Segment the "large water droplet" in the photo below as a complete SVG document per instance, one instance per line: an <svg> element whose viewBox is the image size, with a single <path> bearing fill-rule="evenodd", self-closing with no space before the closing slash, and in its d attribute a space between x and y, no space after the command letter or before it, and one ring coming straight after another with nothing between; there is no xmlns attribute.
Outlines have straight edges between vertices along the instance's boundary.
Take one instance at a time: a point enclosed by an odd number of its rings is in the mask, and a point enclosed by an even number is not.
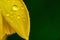
<svg viewBox="0 0 60 40"><path fill-rule="evenodd" d="M12 11L17 11L18 9L17 5L14 5L12 9L14 10Z"/></svg>

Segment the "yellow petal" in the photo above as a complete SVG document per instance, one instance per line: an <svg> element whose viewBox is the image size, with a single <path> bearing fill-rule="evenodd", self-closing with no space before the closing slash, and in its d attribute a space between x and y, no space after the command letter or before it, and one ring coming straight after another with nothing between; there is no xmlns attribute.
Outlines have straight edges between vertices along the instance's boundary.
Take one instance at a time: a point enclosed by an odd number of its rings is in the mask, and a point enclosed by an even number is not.
<svg viewBox="0 0 60 40"><path fill-rule="evenodd" d="M9 25L8 26L5 27L8 27L7 30L10 30L8 29L11 27L13 29L14 29L17 34L23 38L27 40L29 39L30 27L30 20L29 13L26 7L26 6L22 0L18 1L20 0L9 0L11 1L6 2L8 1L4 1L3 4L4 8L3 6L3 14L2 12L4 19L8 22ZM9 33L9 31L8 31L5 32ZM9 28L9 26L10 24L10 26ZM6 25L6 24L5 23L5 25Z"/></svg>
<svg viewBox="0 0 60 40"><path fill-rule="evenodd" d="M16 32L11 28L11 27L7 21L3 18L3 30L6 35L11 35Z"/></svg>
<svg viewBox="0 0 60 40"><path fill-rule="evenodd" d="M3 31L3 26L2 19L1 10L0 13L0 40L5 40L6 38L5 33ZM4 38L3 39L3 37L4 37Z"/></svg>

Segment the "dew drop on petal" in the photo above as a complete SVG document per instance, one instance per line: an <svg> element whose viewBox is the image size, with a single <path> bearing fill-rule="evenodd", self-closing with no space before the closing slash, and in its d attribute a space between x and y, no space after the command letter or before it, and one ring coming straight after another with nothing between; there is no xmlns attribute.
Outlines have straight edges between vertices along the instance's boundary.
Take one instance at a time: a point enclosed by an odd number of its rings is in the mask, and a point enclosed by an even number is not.
<svg viewBox="0 0 60 40"><path fill-rule="evenodd" d="M12 9L14 10L12 11L17 11L18 9L18 8L15 4Z"/></svg>
<svg viewBox="0 0 60 40"><path fill-rule="evenodd" d="M18 16L17 19L20 19L20 16Z"/></svg>
<svg viewBox="0 0 60 40"><path fill-rule="evenodd" d="M4 1L10 2L10 0L6 0Z"/></svg>
<svg viewBox="0 0 60 40"><path fill-rule="evenodd" d="M9 16L9 14L6 14L6 16Z"/></svg>
<svg viewBox="0 0 60 40"><path fill-rule="evenodd" d="M6 1L9 2L11 1Z"/></svg>
<svg viewBox="0 0 60 40"><path fill-rule="evenodd" d="M6 2L10 2L10 0L3 0Z"/></svg>

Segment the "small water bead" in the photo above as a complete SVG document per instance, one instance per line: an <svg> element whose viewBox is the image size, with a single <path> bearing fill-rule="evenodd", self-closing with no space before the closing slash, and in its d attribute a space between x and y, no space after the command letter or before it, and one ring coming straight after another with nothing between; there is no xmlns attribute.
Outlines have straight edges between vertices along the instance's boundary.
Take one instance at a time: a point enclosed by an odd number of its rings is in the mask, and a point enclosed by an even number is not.
<svg viewBox="0 0 60 40"><path fill-rule="evenodd" d="M10 14L6 14L6 16L10 16Z"/></svg>
<svg viewBox="0 0 60 40"><path fill-rule="evenodd" d="M17 11L18 9L17 5L14 5L12 9L14 10L12 11Z"/></svg>
<svg viewBox="0 0 60 40"><path fill-rule="evenodd" d="M20 19L20 16L17 16L17 19Z"/></svg>
<svg viewBox="0 0 60 40"><path fill-rule="evenodd" d="M6 2L10 2L10 0L3 0Z"/></svg>
<svg viewBox="0 0 60 40"><path fill-rule="evenodd" d="M6 1L9 2L11 1Z"/></svg>

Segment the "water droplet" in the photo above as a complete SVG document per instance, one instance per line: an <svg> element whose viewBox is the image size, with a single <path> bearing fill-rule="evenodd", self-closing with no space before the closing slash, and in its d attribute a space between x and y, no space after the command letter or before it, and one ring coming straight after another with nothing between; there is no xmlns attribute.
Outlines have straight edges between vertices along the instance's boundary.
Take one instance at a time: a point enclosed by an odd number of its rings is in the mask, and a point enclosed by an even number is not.
<svg viewBox="0 0 60 40"><path fill-rule="evenodd" d="M17 19L20 19L20 16L18 16Z"/></svg>
<svg viewBox="0 0 60 40"><path fill-rule="evenodd" d="M10 0L3 0L6 2L10 2Z"/></svg>
<svg viewBox="0 0 60 40"><path fill-rule="evenodd" d="M9 16L9 14L5 15L8 16Z"/></svg>
<svg viewBox="0 0 60 40"><path fill-rule="evenodd" d="M9 0L6 2L11 2Z"/></svg>
<svg viewBox="0 0 60 40"><path fill-rule="evenodd" d="M15 4L13 7L14 12L15 11L19 9L18 8Z"/></svg>

